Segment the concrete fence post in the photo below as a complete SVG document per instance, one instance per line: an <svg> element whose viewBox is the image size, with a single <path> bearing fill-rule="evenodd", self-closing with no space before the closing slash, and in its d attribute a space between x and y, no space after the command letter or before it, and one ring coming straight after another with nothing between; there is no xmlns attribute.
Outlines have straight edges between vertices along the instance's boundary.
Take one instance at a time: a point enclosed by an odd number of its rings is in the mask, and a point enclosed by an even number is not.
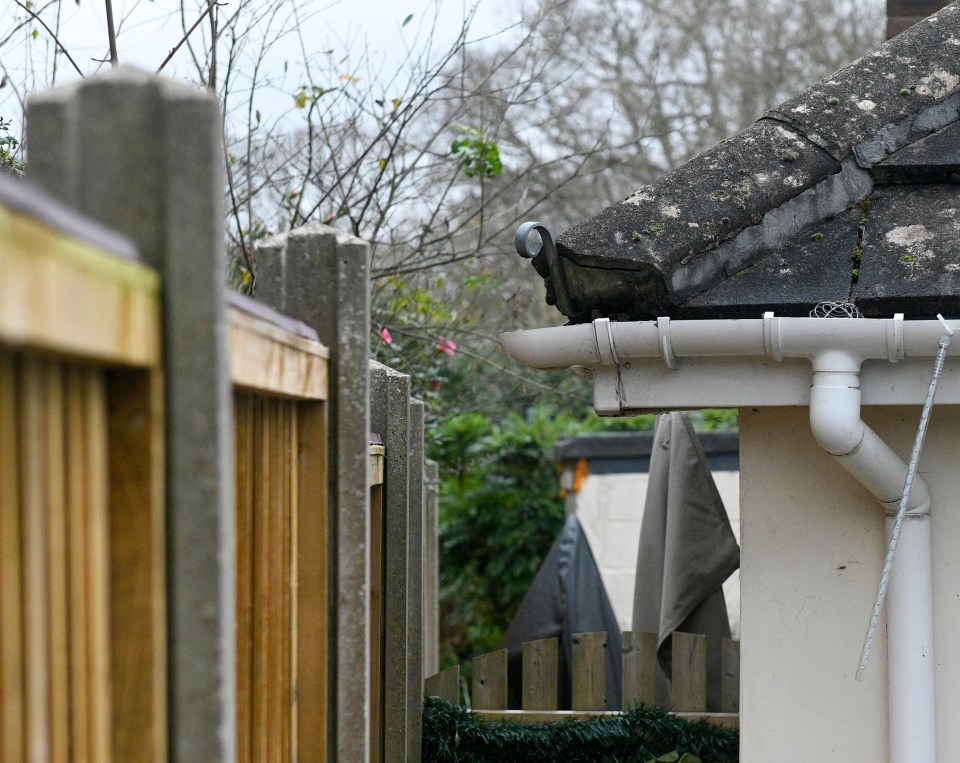
<svg viewBox="0 0 960 763"><path fill-rule="evenodd" d="M409 429L408 450L409 468L408 487L409 491L408 512L408 561L407 584L408 607L407 618L407 717L408 761L419 761L421 749L423 682L423 615L424 611L423 586L423 539L425 496L424 473L424 403L418 400L411 400L409 404Z"/></svg>
<svg viewBox="0 0 960 763"><path fill-rule="evenodd" d="M369 452L370 413L369 358L370 305L369 290L369 245L327 226L311 224L261 242L257 252L257 299L313 327L330 351L328 483L334 561L332 566L335 607L331 607L333 663L332 760L361 763L369 760L370 697L369 692L370 557Z"/></svg>
<svg viewBox="0 0 960 763"><path fill-rule="evenodd" d="M231 761L235 759L235 651L232 400L226 341L222 152L219 112L216 99L208 93L136 70L124 67L31 98L27 111L29 158L27 177L61 200L135 240L145 262L161 272L163 289L166 465L169 756L176 761Z"/></svg>
<svg viewBox="0 0 960 763"><path fill-rule="evenodd" d="M371 360L370 365L371 393L371 424L373 431L381 435L385 445L384 530L383 566L384 570L383 707L383 759L385 763L397 763L410 760L411 736L407 712L410 694L410 666L409 631L411 604L409 592L410 552L409 486L410 472L409 444L410 430L410 378Z"/></svg>

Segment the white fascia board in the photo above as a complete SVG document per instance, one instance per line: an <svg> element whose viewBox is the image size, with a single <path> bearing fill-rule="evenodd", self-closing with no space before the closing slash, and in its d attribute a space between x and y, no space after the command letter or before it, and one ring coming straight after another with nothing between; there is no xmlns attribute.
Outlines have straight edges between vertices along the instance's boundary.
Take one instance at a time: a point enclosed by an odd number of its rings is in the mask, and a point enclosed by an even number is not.
<svg viewBox="0 0 960 763"><path fill-rule="evenodd" d="M736 358L682 358L676 370L668 368L661 359L632 360L619 366L601 366L593 371L594 405L600 415L612 416L685 409L788 406L808 406L812 375L811 362L804 359L785 359L779 362L766 357L740 357ZM894 364L884 360L866 360L862 365L860 379L863 405L922 405L930 383L933 358L907 358ZM936 404L960 404L960 358L952 358L946 363L936 396Z"/></svg>

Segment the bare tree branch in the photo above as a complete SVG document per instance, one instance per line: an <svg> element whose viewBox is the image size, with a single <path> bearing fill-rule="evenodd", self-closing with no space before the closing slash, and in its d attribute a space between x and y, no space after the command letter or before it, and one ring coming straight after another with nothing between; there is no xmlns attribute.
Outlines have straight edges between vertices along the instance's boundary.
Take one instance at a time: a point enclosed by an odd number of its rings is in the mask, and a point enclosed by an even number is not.
<svg viewBox="0 0 960 763"><path fill-rule="evenodd" d="M113 13L112 0L105 0L108 37L109 42L110 58L111 65L115 67L119 65L117 47L116 32L114 24Z"/></svg>
<svg viewBox="0 0 960 763"><path fill-rule="evenodd" d="M215 7L223 4L216 0L212 0L206 8L173 48L157 69L155 73L159 74L165 67L204 19Z"/></svg>
<svg viewBox="0 0 960 763"><path fill-rule="evenodd" d="M13 0L17 5L25 11L39 23L40 23L67 58L81 77L84 77L83 73L67 50L63 45L57 36L49 27L40 16L28 7L20 0Z"/></svg>

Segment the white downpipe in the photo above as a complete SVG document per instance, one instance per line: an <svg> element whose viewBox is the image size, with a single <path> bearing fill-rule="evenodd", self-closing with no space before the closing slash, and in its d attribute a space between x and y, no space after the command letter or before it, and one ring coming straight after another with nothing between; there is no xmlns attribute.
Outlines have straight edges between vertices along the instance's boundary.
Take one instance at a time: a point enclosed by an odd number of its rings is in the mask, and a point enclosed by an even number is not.
<svg viewBox="0 0 960 763"><path fill-rule="evenodd" d="M929 514L907 514L902 528L895 562L892 568L887 601L889 745L891 763L918 763L938 760L936 752L935 703L935 666L933 648L933 606L931 543L931 522ZM892 529L894 517L887 515L888 534Z"/></svg>
<svg viewBox="0 0 960 763"><path fill-rule="evenodd" d="M923 763L936 760L935 699L935 677L933 647L933 606L929 490L924 480L917 475L908 499L906 519L901 532L897 556L891 571L887 610L889 746L891 763ZM823 365L815 358L810 401L811 428L817 442L877 498L885 506L888 538L891 532L902 495L908 466L860 417L859 374L816 370Z"/></svg>
<svg viewBox="0 0 960 763"><path fill-rule="evenodd" d="M934 357L942 330L937 321L904 322L901 315L893 319L777 318L769 313L761 320L672 321L612 323L604 318L588 324L507 333L500 337L506 350L515 360L535 368L620 366L636 359L660 357L670 368L681 368L683 357L741 357L804 358L812 361L813 371L810 393L810 421L815 440L884 505L890 523L898 509L908 468L904 460L861 419L860 369L864 360L885 358L893 363L906 357ZM935 687L933 644L933 607L929 488L918 474L910 494L896 561L892 570L887 604L889 741L891 763L926 763L936 760Z"/></svg>

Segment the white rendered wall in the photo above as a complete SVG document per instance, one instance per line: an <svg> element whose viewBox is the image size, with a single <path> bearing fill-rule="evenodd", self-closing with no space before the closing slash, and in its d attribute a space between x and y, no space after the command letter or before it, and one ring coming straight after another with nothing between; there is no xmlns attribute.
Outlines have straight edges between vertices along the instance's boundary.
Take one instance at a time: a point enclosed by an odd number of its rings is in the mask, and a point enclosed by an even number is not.
<svg viewBox="0 0 960 763"><path fill-rule="evenodd" d="M579 493L568 498L568 509L576 511L588 539L621 630L631 630L636 565L640 531L648 478L646 473L624 474L592 474L584 480ZM731 471L714 471L713 475L738 542L740 538L739 473ZM740 621L740 579L738 570L727 580L723 587L734 638L738 638Z"/></svg>
<svg viewBox="0 0 960 763"><path fill-rule="evenodd" d="M856 682L854 676L878 583L885 545L882 511L866 490L817 446L810 433L807 408L740 409L742 494L741 761L748 763L805 763L812 760L887 760L886 651L885 629L881 623L865 682ZM960 439L960 407L935 407L920 466L933 494L934 601L937 690L938 761L960 760L960 651L955 647L960 629ZM864 419L904 457L908 459L919 417L919 407L865 408Z"/></svg>

